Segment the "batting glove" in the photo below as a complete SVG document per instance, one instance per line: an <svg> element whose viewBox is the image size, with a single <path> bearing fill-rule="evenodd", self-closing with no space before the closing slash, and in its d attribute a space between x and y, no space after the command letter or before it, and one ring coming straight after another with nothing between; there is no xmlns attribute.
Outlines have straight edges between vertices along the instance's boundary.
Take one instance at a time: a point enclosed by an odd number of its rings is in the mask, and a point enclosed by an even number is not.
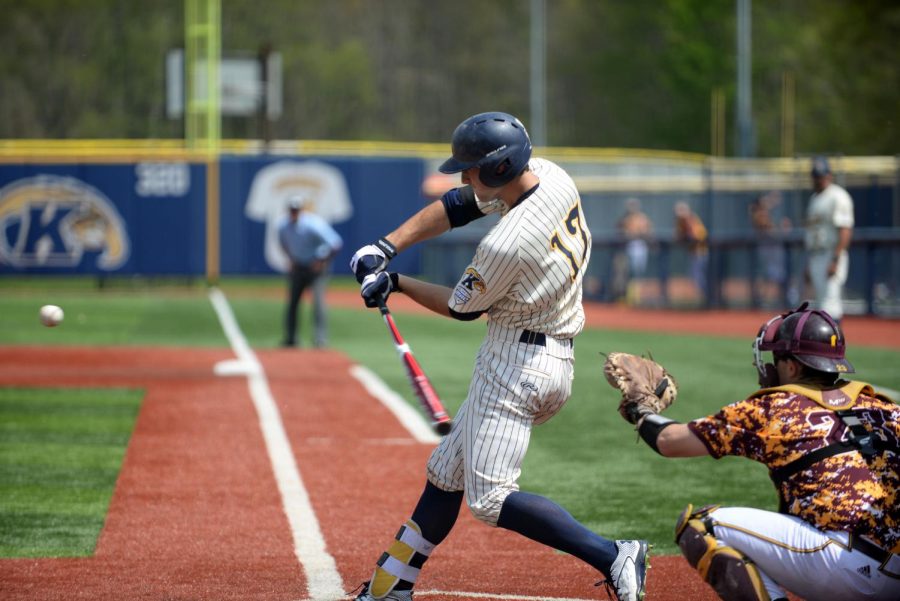
<svg viewBox="0 0 900 601"><path fill-rule="evenodd" d="M352 257L350 262L350 266L356 277L358 282L362 284L365 277L372 274L376 274L385 270L390 260L396 256L397 252L396 247L384 238L381 238L374 243L367 245L359 249Z"/></svg>
<svg viewBox="0 0 900 601"><path fill-rule="evenodd" d="M382 271L376 274L370 274L364 277L361 286L361 295L364 300L366 307L373 308L385 304L390 294L395 291L400 291L398 275L396 272L389 273L389 272Z"/></svg>

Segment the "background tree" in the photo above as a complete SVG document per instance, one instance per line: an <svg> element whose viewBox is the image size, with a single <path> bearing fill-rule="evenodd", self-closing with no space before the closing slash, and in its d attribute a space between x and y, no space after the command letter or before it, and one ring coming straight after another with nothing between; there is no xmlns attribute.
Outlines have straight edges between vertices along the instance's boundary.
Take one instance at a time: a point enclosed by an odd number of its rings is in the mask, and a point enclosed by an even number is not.
<svg viewBox="0 0 900 601"><path fill-rule="evenodd" d="M284 112L271 131L275 138L444 142L463 117L482 110L506 110L529 120L529 3L525 0L461 0L449 4L411 0L227 0L222 3L223 53L257 53L266 43L282 54L284 63ZM735 3L700 0L552 0L547 2L547 138L550 145L635 147L710 152L710 98L714 89L724 90L726 101L727 150L733 148L735 93ZM165 115L165 57L168 50L183 46L183 0L0 0L0 138L178 138L184 125ZM895 57L900 31L900 7L894 0L834 0L812 3L799 0L756 0L753 4L753 110L759 156L777 156L781 149L782 75L790 72L796 83L796 153L895 154L899 138L900 64ZM228 118L222 123L225 137L254 138L259 128L252 118Z"/></svg>

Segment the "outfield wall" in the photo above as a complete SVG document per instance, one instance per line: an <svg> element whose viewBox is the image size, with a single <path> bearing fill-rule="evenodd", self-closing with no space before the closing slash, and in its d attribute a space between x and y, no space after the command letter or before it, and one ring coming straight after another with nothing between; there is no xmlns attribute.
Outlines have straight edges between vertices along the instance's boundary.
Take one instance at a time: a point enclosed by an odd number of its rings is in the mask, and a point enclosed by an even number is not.
<svg viewBox="0 0 900 601"><path fill-rule="evenodd" d="M275 273L285 266L272 236L288 195L299 193L309 196L346 241L333 266L336 274L349 274L348 260L354 249L379 237L459 180L438 174L436 167L447 151L446 146L334 142L277 142L264 150L256 142L226 141L221 156L211 157L183 151L178 141L95 141L0 141L0 274L30 273L210 277ZM673 240L673 204L687 201L708 225L711 244L710 293L706 299L687 298L686 303L713 306L760 304L753 285L768 270L754 256L758 242L750 226L748 207L755 198L768 194L776 221L790 223L773 241L781 247L786 274L778 304L802 287L802 221L810 191L809 158L740 160L664 151L553 148L536 151L564 165L577 181L596 246L586 293L595 300L621 300L614 281L622 244L615 227L628 198L638 198L654 225L650 266L637 295L630 293L626 300L643 304L668 304L685 300L669 293L670 283L682 281L688 269L686 255ZM836 178L854 197L857 227L851 257L854 268L847 288L855 312L893 313L900 302L900 160L896 157L832 157ZM402 254L393 263L399 271L424 274L434 281L451 284L467 263L478 239L494 221L488 218Z"/></svg>
<svg viewBox="0 0 900 601"><path fill-rule="evenodd" d="M188 156L108 157L17 162L8 158L0 166L0 274L23 273L121 275L206 275L210 253L216 257L215 271L224 275L277 273L282 266L278 250L269 246L287 196L298 193L312 197L320 210L332 216L335 228L346 242L334 265L335 273L349 273L348 261L355 247L373 240L396 226L402 216L414 213L425 201L420 192L425 165L422 159L405 157L316 157L223 155L218 161L217 198L208 199L207 162ZM419 248L397 258L397 269L420 272ZM219 225L211 232L208 226L213 221ZM211 247L208 240L217 238L219 243Z"/></svg>

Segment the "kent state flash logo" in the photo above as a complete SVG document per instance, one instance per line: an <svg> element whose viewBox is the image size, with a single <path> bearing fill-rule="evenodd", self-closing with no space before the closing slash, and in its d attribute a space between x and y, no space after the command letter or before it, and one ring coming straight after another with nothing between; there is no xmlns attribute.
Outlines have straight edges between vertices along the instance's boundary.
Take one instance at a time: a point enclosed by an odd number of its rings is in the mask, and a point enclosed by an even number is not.
<svg viewBox="0 0 900 601"><path fill-rule="evenodd" d="M457 286L454 292L457 301L462 305L472 299L472 291L482 293L486 290L486 285L481 275L473 268L470 267L466 269L463 278Z"/></svg>
<svg viewBox="0 0 900 601"><path fill-rule="evenodd" d="M99 253L96 258L96 268L107 271L115 270L124 264L130 253L130 242L123 220L111 201L96 189L75 178L50 175L42 175L16 180L0 190L0 262L21 268L60 267L75 267L81 263L86 253Z"/></svg>

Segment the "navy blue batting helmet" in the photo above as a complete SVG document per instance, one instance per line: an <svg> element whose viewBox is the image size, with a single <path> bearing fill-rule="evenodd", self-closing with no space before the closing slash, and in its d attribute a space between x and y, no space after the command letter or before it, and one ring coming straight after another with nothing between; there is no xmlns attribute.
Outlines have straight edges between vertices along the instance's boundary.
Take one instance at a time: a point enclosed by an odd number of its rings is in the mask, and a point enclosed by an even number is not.
<svg viewBox="0 0 900 601"><path fill-rule="evenodd" d="M452 136L452 157L448 159L440 166L439 171L448 174L461 172L472 167L479 167L479 178L487 187L500 187L511 181L524 170L531 156L532 146L529 136L523 124L514 116L501 112L486 112L469 117L458 126Z"/></svg>

